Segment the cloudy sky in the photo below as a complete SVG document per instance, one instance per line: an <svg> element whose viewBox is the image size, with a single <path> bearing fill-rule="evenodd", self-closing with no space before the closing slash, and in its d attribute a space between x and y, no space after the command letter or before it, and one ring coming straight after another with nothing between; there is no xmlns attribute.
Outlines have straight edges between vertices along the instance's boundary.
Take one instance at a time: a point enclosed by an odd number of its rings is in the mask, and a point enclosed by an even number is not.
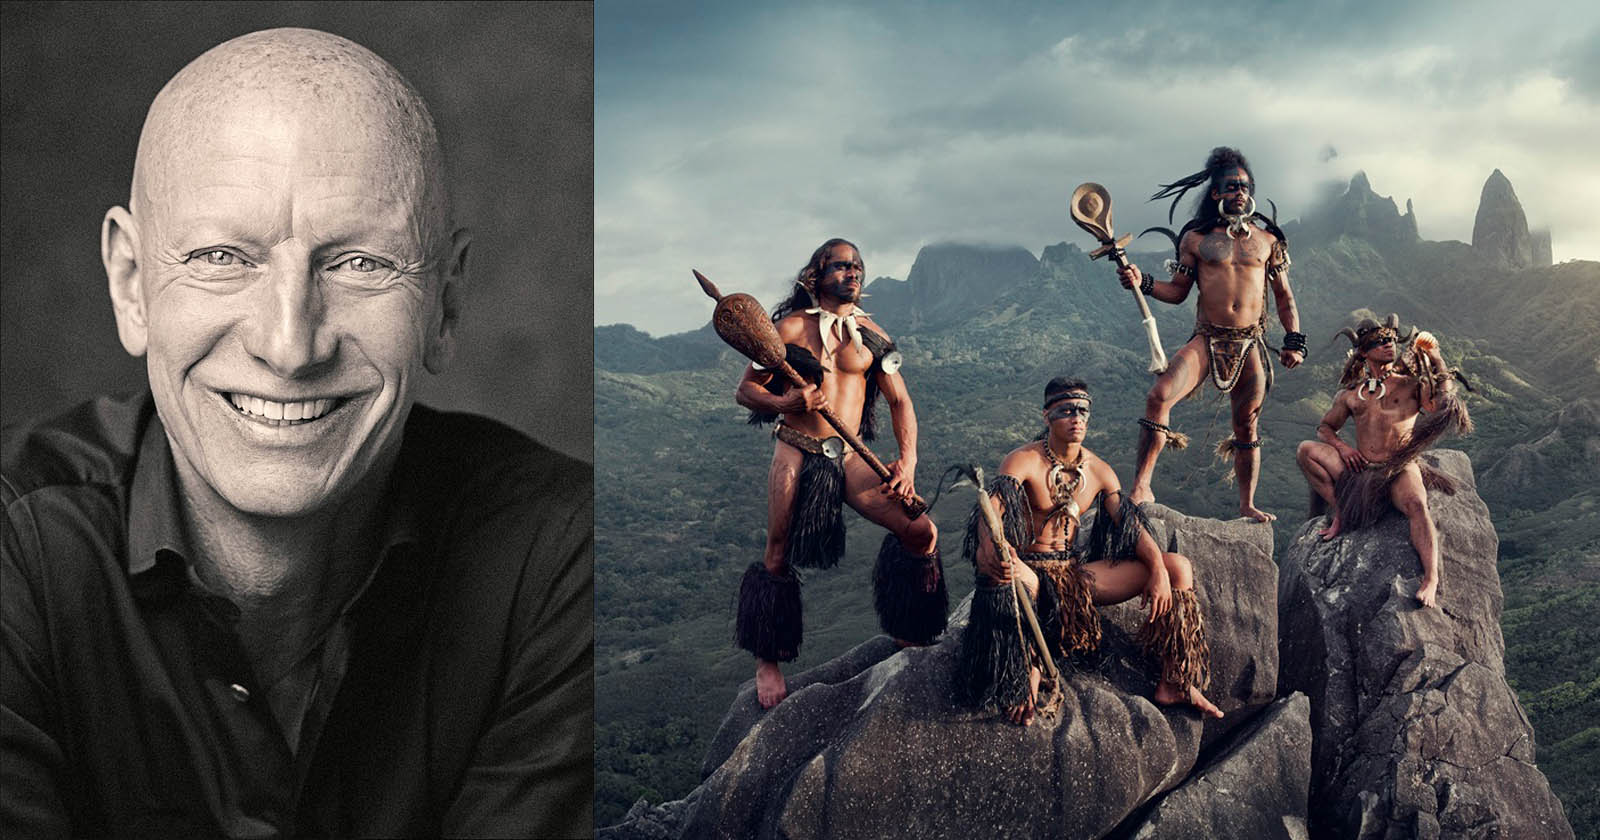
<svg viewBox="0 0 1600 840"><path fill-rule="evenodd" d="M1059 241L1091 244L1067 217L1067 197L1080 181L1099 181L1111 190L1119 233L1165 222L1166 202L1144 202L1155 186L1198 170L1212 145L1238 145L1251 160L1262 198L1274 198L1284 221L1300 215L1327 187L1364 169L1378 194L1414 202L1423 238L1469 240L1482 183L1496 167L1509 177L1534 228L1551 228L1555 260L1600 258L1600 4L1579 2L1390 2L1120 4L1116 3L872 3L631 3L607 0L596 7L595 323L629 323L658 336L703 326L712 308L688 273L697 267L725 289L752 292L770 307L815 246L832 235L860 243L870 276L905 278L920 246L947 241L1022 245L1035 254Z"/></svg>

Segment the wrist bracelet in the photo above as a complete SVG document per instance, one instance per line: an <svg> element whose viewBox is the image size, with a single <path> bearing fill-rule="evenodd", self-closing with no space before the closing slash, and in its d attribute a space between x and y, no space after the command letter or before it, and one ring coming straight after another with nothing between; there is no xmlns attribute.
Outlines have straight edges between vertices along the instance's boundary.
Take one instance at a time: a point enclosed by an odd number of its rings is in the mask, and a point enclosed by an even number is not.
<svg viewBox="0 0 1600 840"><path fill-rule="evenodd" d="M1140 286L1140 290L1142 294L1147 296L1153 294L1154 277L1146 273L1142 278Z"/></svg>
<svg viewBox="0 0 1600 840"><path fill-rule="evenodd" d="M1289 331L1285 333L1283 341L1283 349L1286 351L1294 351L1306 356L1307 352L1306 336L1302 333L1293 331Z"/></svg>

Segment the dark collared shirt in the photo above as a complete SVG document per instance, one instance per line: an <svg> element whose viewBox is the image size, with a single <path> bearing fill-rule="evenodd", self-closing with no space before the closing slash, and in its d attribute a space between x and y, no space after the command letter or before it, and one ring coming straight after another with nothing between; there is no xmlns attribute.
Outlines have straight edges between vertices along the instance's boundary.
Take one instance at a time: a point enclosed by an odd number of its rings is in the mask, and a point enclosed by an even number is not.
<svg viewBox="0 0 1600 840"><path fill-rule="evenodd" d="M489 420L416 408L408 419L372 569L329 627L289 672L260 685L234 631L239 610L225 598L207 591L195 574L167 437L147 394L132 400L98 400L50 423L6 432L4 447L0 667L0 826L7 837L96 834L179 836L571 836L589 834L592 805L592 469Z"/></svg>

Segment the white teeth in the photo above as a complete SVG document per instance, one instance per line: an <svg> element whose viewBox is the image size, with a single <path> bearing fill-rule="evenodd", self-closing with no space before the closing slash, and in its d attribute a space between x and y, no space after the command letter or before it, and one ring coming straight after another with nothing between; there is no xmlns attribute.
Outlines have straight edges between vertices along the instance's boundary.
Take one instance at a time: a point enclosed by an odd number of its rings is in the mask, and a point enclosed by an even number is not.
<svg viewBox="0 0 1600 840"><path fill-rule="evenodd" d="M299 421L319 418L330 410L334 401L330 399L323 399L285 403L233 393L228 396L233 405L242 412L270 420L283 421Z"/></svg>

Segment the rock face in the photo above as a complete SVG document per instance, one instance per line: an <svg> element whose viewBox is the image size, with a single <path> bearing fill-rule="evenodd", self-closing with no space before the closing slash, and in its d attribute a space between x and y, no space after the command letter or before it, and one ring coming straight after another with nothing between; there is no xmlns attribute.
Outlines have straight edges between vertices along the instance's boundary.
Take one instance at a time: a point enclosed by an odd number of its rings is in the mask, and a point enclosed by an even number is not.
<svg viewBox="0 0 1600 840"><path fill-rule="evenodd" d="M1534 761L1533 731L1512 690L1506 683L1499 621L1502 599L1496 568L1497 540L1464 453L1438 450L1424 459L1464 485L1455 496L1430 493L1429 500L1440 534L1442 559L1439 609L1421 609L1412 596L1420 580L1420 563L1409 543L1406 519L1395 512L1373 527L1322 543L1315 534L1323 520L1307 522L1285 553L1279 579L1280 692L1302 691L1310 697L1312 732L1311 836L1335 838L1446 837L1572 837L1572 829Z"/></svg>
<svg viewBox="0 0 1600 840"><path fill-rule="evenodd" d="M1379 196L1372 190L1367 174L1357 171L1342 195L1330 199L1320 210L1308 214L1301 229L1294 232L1305 237L1304 244L1329 242L1341 236L1360 238L1379 246L1405 245L1419 241L1418 226L1411 200L1407 200L1405 214L1400 213L1392 197ZM1301 236L1291 236L1292 248Z"/></svg>
<svg viewBox="0 0 1600 840"><path fill-rule="evenodd" d="M904 283L885 279L876 280L867 290L870 296L863 302L863 307L872 313L894 333L940 326L965 317L974 309L989 305L1002 293L1031 277L1038 270L1038 261L1022 246L988 246L953 244L935 244L921 248Z"/></svg>
<svg viewBox="0 0 1600 840"><path fill-rule="evenodd" d="M1524 211L1508 179L1497 168L1487 180L1482 191L1472 234L1472 247L1484 257L1513 268L1523 268L1535 265L1532 241Z"/></svg>
<svg viewBox="0 0 1600 840"><path fill-rule="evenodd" d="M1275 591L1269 527L1254 523L1193 519L1156 506L1160 542L1192 558L1212 649L1210 697L1230 715L1221 722L1203 723L1194 710L1156 707L1149 699L1155 687L1154 665L1138 653L1133 638L1144 618L1133 602L1103 612L1104 641L1097 659L1069 671L1059 716L1023 729L955 707L950 699L960 628L967 616L964 604L952 618L951 630L937 646L899 651L886 638L874 638L832 662L792 679L790 696L763 714L748 683L734 702L708 754L706 781L683 803L636 808L628 822L602 832L604 837L949 837L1106 836L1155 795L1180 785L1197 764L1205 744L1229 750L1231 732L1247 730L1256 710L1272 701L1277 672Z"/></svg>
<svg viewBox="0 0 1600 840"><path fill-rule="evenodd" d="M1311 732L1309 722L1309 702L1304 694L1296 693L1273 704L1233 738L1233 744L1173 791L1156 801L1143 822L1132 833L1133 840L1209 840L1226 837L1302 840L1308 836L1305 816L1310 778Z"/></svg>
<svg viewBox="0 0 1600 840"><path fill-rule="evenodd" d="M1552 235L1550 229L1542 229L1531 232L1531 243L1532 263L1533 267L1546 267L1553 264L1553 257L1551 237Z"/></svg>

